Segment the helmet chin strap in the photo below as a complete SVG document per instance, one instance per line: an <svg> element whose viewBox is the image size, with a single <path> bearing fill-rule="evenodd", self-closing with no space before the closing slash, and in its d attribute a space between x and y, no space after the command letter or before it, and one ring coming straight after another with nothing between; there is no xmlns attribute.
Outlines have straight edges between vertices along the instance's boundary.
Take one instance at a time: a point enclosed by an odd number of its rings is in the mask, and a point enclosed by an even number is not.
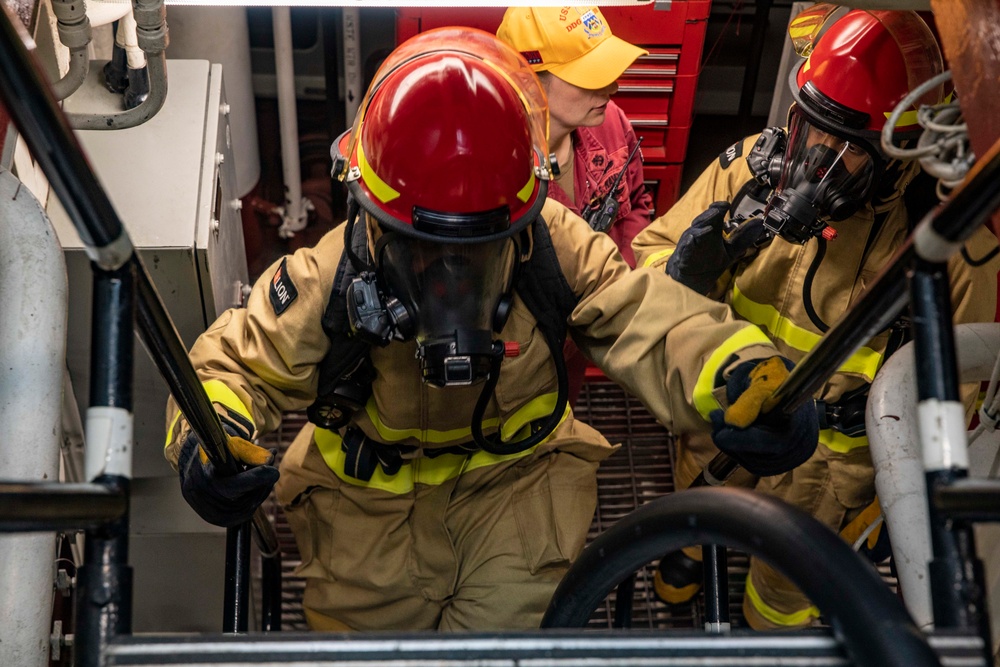
<svg viewBox="0 0 1000 667"><path fill-rule="evenodd" d="M345 228L345 250L351 263L355 270L359 274L365 271L374 271L374 264L369 259L367 229L362 236L364 247L365 260L358 255L360 247L354 248L354 227L357 223L361 214L361 206L355 197L349 194L347 198L347 216Z"/></svg>

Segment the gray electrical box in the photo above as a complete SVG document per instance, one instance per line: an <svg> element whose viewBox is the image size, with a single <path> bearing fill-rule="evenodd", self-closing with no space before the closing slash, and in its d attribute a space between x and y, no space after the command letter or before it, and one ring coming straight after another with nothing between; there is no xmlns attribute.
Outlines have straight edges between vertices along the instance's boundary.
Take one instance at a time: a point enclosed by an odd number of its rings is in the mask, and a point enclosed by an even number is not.
<svg viewBox="0 0 1000 667"><path fill-rule="evenodd" d="M109 131L80 131L76 133L94 171L118 213L186 347L225 309L242 306L248 275L239 205L235 195L235 175L221 66L198 60L170 60L167 64L169 86L164 106L153 118L138 127ZM183 502L176 473L163 457L167 387L137 339L134 390L135 440L131 516L130 557L135 579L133 631L221 631L224 581L225 531L205 523ZM70 292L67 364L82 416L88 405L92 272L83 244L54 194L46 206L65 252ZM113 113L121 110L121 97L105 91L102 81L103 62L92 62L88 81L65 102L65 111L76 113Z"/></svg>

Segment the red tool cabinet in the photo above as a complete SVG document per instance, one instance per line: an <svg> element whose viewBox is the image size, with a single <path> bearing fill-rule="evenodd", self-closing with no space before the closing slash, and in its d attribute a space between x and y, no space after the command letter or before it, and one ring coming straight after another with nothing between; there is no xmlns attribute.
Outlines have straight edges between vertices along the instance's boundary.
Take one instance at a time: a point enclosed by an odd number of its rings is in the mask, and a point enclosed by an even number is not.
<svg viewBox="0 0 1000 667"><path fill-rule="evenodd" d="M613 6L601 8L615 35L648 50L649 54L636 61L619 80L619 91L613 98L629 117L637 135L643 137L644 172L647 186L653 194L656 216L664 213L677 199L689 135L707 22L712 0L674 0L636 7ZM506 8L400 8L396 15L396 38L399 43L423 31L449 25L467 25L495 33Z"/></svg>

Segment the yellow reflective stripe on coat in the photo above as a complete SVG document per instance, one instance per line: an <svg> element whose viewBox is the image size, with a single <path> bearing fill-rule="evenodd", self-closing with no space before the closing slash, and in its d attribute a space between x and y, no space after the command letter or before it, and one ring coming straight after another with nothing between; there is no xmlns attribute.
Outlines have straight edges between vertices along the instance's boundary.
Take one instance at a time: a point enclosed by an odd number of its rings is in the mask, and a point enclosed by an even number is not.
<svg viewBox="0 0 1000 667"><path fill-rule="evenodd" d="M748 298L734 284L732 295L732 307L742 318L768 330L773 337L786 343L793 348L807 353L820 342L822 336L800 327L779 313L777 309L770 305L757 303ZM849 358L838 370L862 375L869 381L873 380L883 361L883 355L868 347L862 347Z"/></svg>
<svg viewBox="0 0 1000 667"><path fill-rule="evenodd" d="M235 393L225 384L218 380L208 380L202 385L210 402L220 404L247 419L253 427L250 432L256 431L254 419L247 408ZM172 442L174 429L183 413L179 411L168 428L165 445L165 449Z"/></svg>
<svg viewBox="0 0 1000 667"><path fill-rule="evenodd" d="M471 426L457 429L442 430L414 428L399 429L388 426L381 421L374 398L370 398L365 407L368 417L384 442L400 442L412 437L422 443L435 444L466 442L472 440ZM555 407L557 396L556 392L536 397L514 413L500 426L500 438L505 442L511 441L525 426L552 413ZM497 426L500 418L492 418L483 420L482 426L484 431ZM560 421L564 420L571 410L568 405Z"/></svg>
<svg viewBox="0 0 1000 667"><path fill-rule="evenodd" d="M314 434L314 440L325 462L338 478L351 485L377 489L397 495L411 493L417 484L436 486L469 471L503 462L522 458L532 453L537 446L511 455L496 455L480 450L470 455L452 454L442 454L433 458L421 457L405 461L394 475L388 475L377 465L371 479L366 481L355 478L345 472L346 454L342 447L341 435L318 427Z"/></svg>
<svg viewBox="0 0 1000 667"><path fill-rule="evenodd" d="M820 616L820 610L814 606L792 613L782 613L765 603L754 587L750 574L746 579L745 594L750 603L759 614L773 624L781 626L792 627L807 625L811 620Z"/></svg>
<svg viewBox="0 0 1000 667"><path fill-rule="evenodd" d="M867 447L869 442L866 436L851 437L832 429L823 429L819 431L819 442L834 452L845 454L859 447Z"/></svg>
<svg viewBox="0 0 1000 667"><path fill-rule="evenodd" d="M709 357L702 369L696 382L692 398L694 406L705 420L709 420L709 413L722 407L712 394L715 387L715 382L719 371L731 356L746 347L760 344L773 345L770 340L758 327L748 325L722 343Z"/></svg>
<svg viewBox="0 0 1000 667"><path fill-rule="evenodd" d="M668 248L652 254L645 259L642 266L645 268L650 266L658 260L669 257L675 250L675 248Z"/></svg>

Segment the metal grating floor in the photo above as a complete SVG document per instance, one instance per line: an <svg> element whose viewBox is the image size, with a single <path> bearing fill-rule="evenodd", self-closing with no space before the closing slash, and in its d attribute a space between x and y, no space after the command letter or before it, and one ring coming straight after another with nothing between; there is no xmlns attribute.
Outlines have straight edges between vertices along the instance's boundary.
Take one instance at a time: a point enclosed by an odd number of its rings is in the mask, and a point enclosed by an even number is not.
<svg viewBox="0 0 1000 667"><path fill-rule="evenodd" d="M601 465L598 474L598 506L589 535L591 539L630 512L648 501L674 491L672 437L640 403L611 381L604 379L590 379L584 385L575 410L576 416L600 431L613 443L622 443L622 447ZM690 604L669 608L656 600L652 591L652 565L637 573L633 603L632 626L639 628L701 628L703 624L702 601L697 598ZM300 562L297 547L289 526L272 499L267 508L274 519L283 554L282 573L282 628L288 631L308 630L301 604L305 580L291 575ZM731 553L729 558L731 614L734 627L742 624L740 613L747 560L743 554ZM279 449L278 459L306 422L305 413L288 413L278 431L261 438L260 445ZM595 612L588 627L611 628L614 611L614 601L610 597Z"/></svg>
<svg viewBox="0 0 1000 667"><path fill-rule="evenodd" d="M613 443L621 443L622 447L602 464L598 473L598 505L589 536L591 540L625 515L648 501L674 491L672 436L639 402L611 381L602 378L589 380L584 385L575 410L576 416L600 431ZM689 604L669 607L655 599L652 587L655 562L637 573L633 598L632 628L658 628L699 629L704 627L704 602L700 595ZM308 630L301 604L305 580L291 575L300 562L297 547L289 526L272 498L267 508L274 519L283 554L282 573L282 628L287 631ZM730 551L728 563L731 624L734 628L746 626L741 611L748 560L746 554ZM261 438L261 446L278 449L280 456L306 422L305 413L288 413L278 431ZM587 627L610 628L614 617L613 594L594 613ZM894 589L895 581L884 563L878 570Z"/></svg>
<svg viewBox="0 0 1000 667"><path fill-rule="evenodd" d="M621 443L622 447L604 462L598 472L598 506L590 533L591 540L630 512L653 499L675 491L673 478L674 454L672 437L666 429L633 397L608 379L589 379L584 385L575 410L576 416L600 431L611 443ZM656 599L653 590L653 574L655 567L654 562L637 573L632 603L632 628L700 628L704 626L703 601L700 595L689 604L668 607ZM729 564L731 620L735 628L744 625L741 614L744 581L748 562L745 554L730 553ZM613 596L609 596L591 617L589 628L610 628L615 614Z"/></svg>

